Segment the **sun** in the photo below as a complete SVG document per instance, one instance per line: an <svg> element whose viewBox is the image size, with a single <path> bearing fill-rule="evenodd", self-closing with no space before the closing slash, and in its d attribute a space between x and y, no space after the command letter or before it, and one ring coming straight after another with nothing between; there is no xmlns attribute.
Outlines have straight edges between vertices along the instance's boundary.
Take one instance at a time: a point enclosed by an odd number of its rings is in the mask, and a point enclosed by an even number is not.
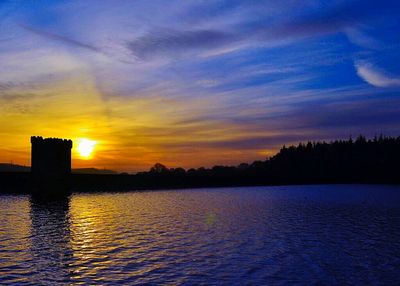
<svg viewBox="0 0 400 286"><path fill-rule="evenodd" d="M90 158L92 154L94 149L97 142L93 140L85 139L87 138L81 138L83 139L79 139L78 142L77 150L79 154L82 158L88 159Z"/></svg>

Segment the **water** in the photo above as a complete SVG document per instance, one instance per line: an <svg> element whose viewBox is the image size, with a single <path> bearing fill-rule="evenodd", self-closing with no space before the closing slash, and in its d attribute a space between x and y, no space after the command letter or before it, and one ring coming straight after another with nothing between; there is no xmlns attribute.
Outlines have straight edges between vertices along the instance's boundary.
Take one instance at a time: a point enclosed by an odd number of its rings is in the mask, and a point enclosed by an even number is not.
<svg viewBox="0 0 400 286"><path fill-rule="evenodd" d="M183 190L121 193L75 194L63 201L53 202L38 202L27 196L0 196L0 284L39 285L86 284L90 285L105 284L234 285L330 284L345 285L396 285L400 285L400 187L392 186L301 186L238 188Z"/></svg>

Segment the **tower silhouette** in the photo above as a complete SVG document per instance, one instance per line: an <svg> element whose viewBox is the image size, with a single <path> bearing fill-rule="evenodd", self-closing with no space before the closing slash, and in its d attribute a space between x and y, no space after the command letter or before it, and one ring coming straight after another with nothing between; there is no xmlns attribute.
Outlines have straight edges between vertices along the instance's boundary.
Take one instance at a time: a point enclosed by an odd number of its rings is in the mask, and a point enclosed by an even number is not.
<svg viewBox="0 0 400 286"><path fill-rule="evenodd" d="M31 171L35 185L40 187L42 189L53 189L50 191L57 194L59 189L65 188L68 182L69 176L71 172L71 158L72 140L53 138L44 138L40 136L31 136Z"/></svg>

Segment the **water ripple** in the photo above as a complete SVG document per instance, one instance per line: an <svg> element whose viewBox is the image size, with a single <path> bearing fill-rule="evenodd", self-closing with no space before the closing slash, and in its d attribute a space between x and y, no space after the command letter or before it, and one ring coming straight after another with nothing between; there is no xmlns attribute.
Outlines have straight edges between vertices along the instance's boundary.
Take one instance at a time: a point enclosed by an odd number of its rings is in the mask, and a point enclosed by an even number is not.
<svg viewBox="0 0 400 286"><path fill-rule="evenodd" d="M0 284L37 285L69 285L73 284L108 285L112 284L233 285L329 284L334 285L351 284L398 285L400 264L400 188L379 186L294 186L288 187L236 188L125 193L75 194L65 200L48 202L38 201L28 196L0 196Z"/></svg>

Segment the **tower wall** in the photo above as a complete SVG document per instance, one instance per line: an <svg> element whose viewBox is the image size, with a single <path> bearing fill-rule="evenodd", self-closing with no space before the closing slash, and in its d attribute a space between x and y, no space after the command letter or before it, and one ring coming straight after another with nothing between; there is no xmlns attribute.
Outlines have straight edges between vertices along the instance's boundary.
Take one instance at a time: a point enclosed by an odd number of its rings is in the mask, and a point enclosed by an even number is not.
<svg viewBox="0 0 400 286"><path fill-rule="evenodd" d="M71 157L72 141L70 140L55 138L44 138L37 136L31 136L31 171L34 176L47 176L60 177L68 175L71 173Z"/></svg>

